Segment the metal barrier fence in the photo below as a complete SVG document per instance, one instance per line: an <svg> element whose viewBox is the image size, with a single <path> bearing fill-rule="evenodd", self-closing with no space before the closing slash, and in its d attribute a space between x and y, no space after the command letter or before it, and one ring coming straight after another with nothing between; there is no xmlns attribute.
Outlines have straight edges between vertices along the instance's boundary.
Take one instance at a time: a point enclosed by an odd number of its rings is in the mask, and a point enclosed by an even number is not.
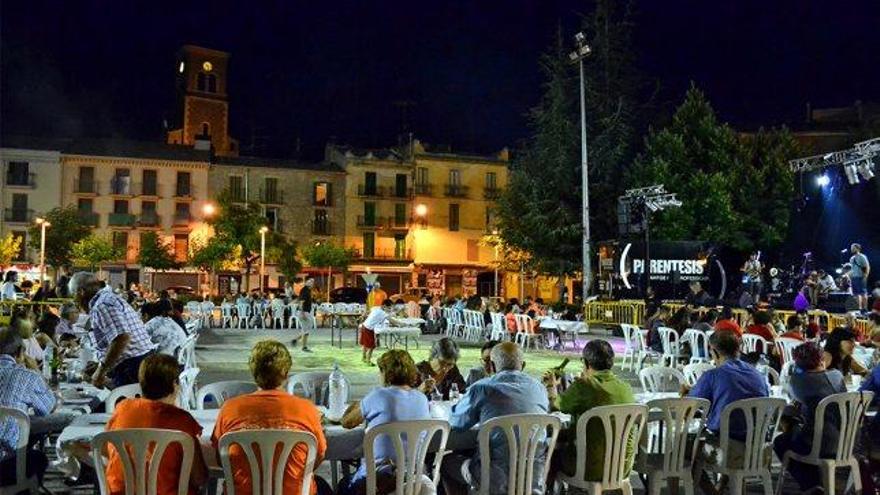
<svg viewBox="0 0 880 495"><path fill-rule="evenodd" d="M636 300L621 300L619 301L591 301L585 305L585 320L589 323L618 324L622 323L626 324L641 325L645 318L645 305L644 301Z"/></svg>

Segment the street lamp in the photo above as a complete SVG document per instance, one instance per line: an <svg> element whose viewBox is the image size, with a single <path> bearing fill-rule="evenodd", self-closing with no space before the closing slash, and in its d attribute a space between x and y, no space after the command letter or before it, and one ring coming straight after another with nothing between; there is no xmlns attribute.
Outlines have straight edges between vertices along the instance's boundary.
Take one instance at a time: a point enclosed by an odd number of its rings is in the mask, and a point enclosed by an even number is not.
<svg viewBox="0 0 880 495"><path fill-rule="evenodd" d="M421 224L422 228L427 228L427 222L426 217L428 210L427 205L421 203L414 206L414 212L416 216Z"/></svg>
<svg viewBox="0 0 880 495"><path fill-rule="evenodd" d="M263 293L264 291L265 267L265 244L266 234L269 230L267 226L262 226L259 231L261 235L261 246L260 269L260 292Z"/></svg>
<svg viewBox="0 0 880 495"><path fill-rule="evenodd" d="M212 217L216 212L216 208L214 204L212 203L205 203L202 207L202 212L204 217L207 218Z"/></svg>
<svg viewBox="0 0 880 495"><path fill-rule="evenodd" d="M35 221L37 225L40 225L41 229L40 255L40 259L39 278L41 287L45 287L44 283L45 263L45 245L46 229L52 225L45 219L41 218L37 218Z"/></svg>
<svg viewBox="0 0 880 495"><path fill-rule="evenodd" d="M589 296L592 276L591 263L590 233L588 159L587 151L586 130L585 105L584 70L583 59L591 53L591 48L586 43L586 37L582 31L575 35L576 49L569 54L571 62L577 62L579 66L581 133L582 177L582 200L583 210L582 214L583 234L582 244L583 282L583 301L586 302Z"/></svg>
<svg viewBox="0 0 880 495"><path fill-rule="evenodd" d="M499 296L498 279L498 234L499 234L498 230L493 230L492 234L495 238L494 249L494 263L495 267L494 272L494 293L496 298L500 297Z"/></svg>

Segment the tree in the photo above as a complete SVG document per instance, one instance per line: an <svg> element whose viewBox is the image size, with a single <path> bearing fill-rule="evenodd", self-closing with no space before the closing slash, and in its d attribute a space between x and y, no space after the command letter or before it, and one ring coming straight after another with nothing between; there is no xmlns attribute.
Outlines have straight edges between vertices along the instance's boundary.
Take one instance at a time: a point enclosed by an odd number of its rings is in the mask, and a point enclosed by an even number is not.
<svg viewBox="0 0 880 495"><path fill-rule="evenodd" d="M261 239L260 228L267 224L267 219L261 212L259 204L253 202L243 205L234 201L226 190L218 199L218 213L208 222L214 229L218 244L213 247L226 246L229 253L234 248L238 248L238 258L245 271L244 284L244 291L249 292L249 279L255 263L259 260ZM270 232L267 236L267 247L273 244L277 234Z"/></svg>
<svg viewBox="0 0 880 495"><path fill-rule="evenodd" d="M267 257L277 264L277 268L280 273L284 275L287 280L293 280L301 271L303 265L298 253L298 247L296 242L282 237L267 253Z"/></svg>
<svg viewBox="0 0 880 495"><path fill-rule="evenodd" d="M207 238L194 238L190 244L189 258L187 263L204 271L209 272L217 271L225 269L240 270L240 265L238 264L239 256L236 247L227 245L219 237L214 236Z"/></svg>
<svg viewBox="0 0 880 495"><path fill-rule="evenodd" d="M7 266L11 264L13 260L15 260L21 248L22 238L14 236L10 233L0 239L0 267Z"/></svg>
<svg viewBox="0 0 880 495"><path fill-rule="evenodd" d="M45 255L46 263L56 268L70 265L73 258L71 247L91 234L92 228L82 222L77 208L74 204L64 207L56 207L46 213L43 218L50 222L50 227L46 229L45 248ZM30 247L36 250L40 250L41 234L41 226L34 225L29 228L28 235Z"/></svg>
<svg viewBox="0 0 880 495"><path fill-rule="evenodd" d="M124 253L114 245L110 239L106 237L91 234L73 245L71 249L71 254L73 262L79 266L85 266L91 271L100 270L103 263L115 260L122 258Z"/></svg>
<svg viewBox="0 0 880 495"><path fill-rule="evenodd" d="M157 270L166 270L179 268L180 264L175 258L173 254L173 248L169 242L161 240L155 232L147 232L142 235L140 239L140 248L138 256L138 263L145 267L151 268Z"/></svg>
<svg viewBox="0 0 880 495"><path fill-rule="evenodd" d="M345 248L328 242L306 246L302 251L302 257L309 266L317 268L326 268L328 272L328 279L333 270L346 271L355 255L355 250L352 248Z"/></svg>

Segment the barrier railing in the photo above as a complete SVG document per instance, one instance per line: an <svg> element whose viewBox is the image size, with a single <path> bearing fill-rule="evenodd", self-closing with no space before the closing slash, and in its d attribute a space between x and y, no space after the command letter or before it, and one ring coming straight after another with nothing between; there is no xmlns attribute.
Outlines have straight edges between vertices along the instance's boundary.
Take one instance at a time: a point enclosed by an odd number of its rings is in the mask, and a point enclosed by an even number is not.
<svg viewBox="0 0 880 495"><path fill-rule="evenodd" d="M621 300L619 301L591 301L585 305L585 320L589 323L618 324L622 323L626 324L641 325L645 317L645 305L643 301L635 300Z"/></svg>

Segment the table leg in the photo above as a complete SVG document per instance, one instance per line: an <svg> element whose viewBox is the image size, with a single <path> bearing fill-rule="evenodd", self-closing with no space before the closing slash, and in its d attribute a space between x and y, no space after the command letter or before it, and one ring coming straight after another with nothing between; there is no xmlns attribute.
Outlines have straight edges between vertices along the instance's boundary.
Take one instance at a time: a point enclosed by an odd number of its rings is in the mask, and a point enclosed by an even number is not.
<svg viewBox="0 0 880 495"><path fill-rule="evenodd" d="M338 466L337 461L331 461L331 481L334 492L336 492L339 479Z"/></svg>

